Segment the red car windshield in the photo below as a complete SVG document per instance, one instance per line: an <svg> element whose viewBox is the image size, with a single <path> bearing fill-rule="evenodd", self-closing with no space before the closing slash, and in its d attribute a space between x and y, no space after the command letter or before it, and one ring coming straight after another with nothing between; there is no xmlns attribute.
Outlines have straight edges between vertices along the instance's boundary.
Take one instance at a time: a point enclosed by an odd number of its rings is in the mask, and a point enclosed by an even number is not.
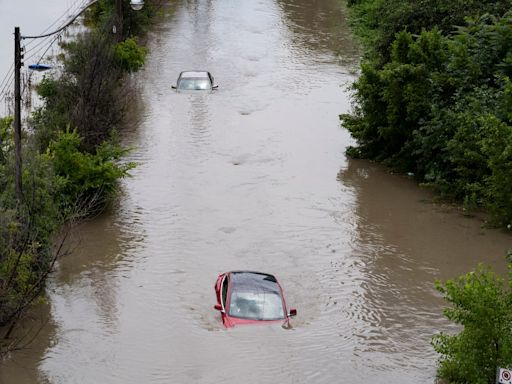
<svg viewBox="0 0 512 384"><path fill-rule="evenodd" d="M284 312L281 298L278 294L264 291L257 292L232 292L229 309L229 315L235 317L254 320L273 320L284 319Z"/></svg>
<svg viewBox="0 0 512 384"><path fill-rule="evenodd" d="M232 286L228 314L233 317L255 320L273 320L284 319L285 315L279 286L274 276L265 274L249 272L232 272L231 277Z"/></svg>

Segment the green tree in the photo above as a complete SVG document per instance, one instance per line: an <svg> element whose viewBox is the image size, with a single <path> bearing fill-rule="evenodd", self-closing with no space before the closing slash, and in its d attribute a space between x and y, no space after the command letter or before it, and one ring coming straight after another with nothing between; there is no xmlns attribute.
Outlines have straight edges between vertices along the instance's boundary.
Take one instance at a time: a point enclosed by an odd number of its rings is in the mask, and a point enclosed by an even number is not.
<svg viewBox="0 0 512 384"><path fill-rule="evenodd" d="M367 47L367 53L361 67L361 75L353 85L355 104L353 113L340 115L343 126L348 129L357 142L357 146L347 149L347 155L374 159L401 171L414 173L417 180L433 187L445 198L453 199L472 209L486 208L490 213L493 224L509 227L512 223L512 189L509 185L512 175L511 139L512 135L512 87L509 79L512 75L512 12L506 13L512 2L471 1L463 2L458 0L425 2L412 2L408 0L363 0L354 2L356 10L366 9L370 13L358 16L357 28L366 28L366 37L386 42L384 48ZM410 11L422 6L429 16L423 20ZM461 22L456 28L451 21ZM393 29L392 37L386 33Z"/></svg>
<svg viewBox="0 0 512 384"><path fill-rule="evenodd" d="M13 117L5 117L0 119L0 164L4 164L7 154L12 149L13 141L11 138L12 136L12 127Z"/></svg>
<svg viewBox="0 0 512 384"><path fill-rule="evenodd" d="M140 69L144 64L146 53L146 49L138 45L135 39L129 38L124 41L120 43L115 46L115 53L120 63L122 69L128 72L134 72Z"/></svg>
<svg viewBox="0 0 512 384"><path fill-rule="evenodd" d="M437 281L436 287L452 306L444 310L445 316L453 322L462 326L460 333L453 335L442 333L435 336L432 341L434 348L441 356L439 363L438 376L454 383L491 384L495 382L496 367L508 367L512 362L512 312L510 308L512 301L512 281L509 274L508 290L505 286L503 279L491 271L489 267L479 265L476 270L453 280L448 280L444 285Z"/></svg>
<svg viewBox="0 0 512 384"><path fill-rule="evenodd" d="M437 84L441 81L446 64L447 48L446 40L439 32L440 31L424 31L416 39L408 32L399 32L391 48L391 60L380 69L370 62L363 64L361 76L353 85L357 104L353 113L340 116L342 123L351 133L358 143L361 156L387 162L403 170L414 171L416 158L410 145L416 130L420 128L421 123L430 116L432 104L438 94Z"/></svg>
<svg viewBox="0 0 512 384"><path fill-rule="evenodd" d="M87 206L87 211L93 212L103 208L105 201L114 195L117 189L119 179L128 176L128 171L134 167L134 163L117 163L121 157L126 151L114 143L114 140L105 141L96 148L95 154L80 151L81 139L76 131L66 131L58 134L57 139L51 142L44 157L51 163L55 173L58 195L61 199L60 204L63 210L76 210L76 203Z"/></svg>
<svg viewBox="0 0 512 384"><path fill-rule="evenodd" d="M11 117L0 119L0 358L17 343L9 338L17 322L33 302L39 298L44 290L46 279L53 270L57 258L65 252L62 246L74 220L102 209L107 201L116 191L119 179L127 176L134 164L119 161L126 151L117 144L115 133L121 122L128 88L123 85L123 78L127 72L138 70L143 65L146 51L131 38L119 44L111 35L113 0L99 0L88 14L88 22L92 29L77 36L74 41L63 44L64 53L61 58L65 66L58 76L46 78L37 86L44 105L31 115L33 133L22 136L23 180L24 199L20 205L14 197L14 160ZM135 35L146 30L151 18L155 16L164 0L147 0L143 12L131 12L125 6L123 37Z"/></svg>
<svg viewBox="0 0 512 384"><path fill-rule="evenodd" d="M454 26L464 25L466 17L477 17L488 14L500 17L510 10L512 4L510 0L348 0L352 7L351 14L352 23L355 27L356 32L362 37L367 49L367 54L382 65L388 61L390 53L389 48L395 39L396 34L404 30L417 35L423 30L437 29L445 36L450 35L453 31Z"/></svg>

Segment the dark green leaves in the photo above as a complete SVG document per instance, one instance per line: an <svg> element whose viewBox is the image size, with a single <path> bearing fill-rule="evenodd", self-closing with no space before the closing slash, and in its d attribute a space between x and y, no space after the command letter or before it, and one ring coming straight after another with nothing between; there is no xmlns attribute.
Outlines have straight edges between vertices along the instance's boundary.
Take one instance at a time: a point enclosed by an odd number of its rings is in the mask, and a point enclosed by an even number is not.
<svg viewBox="0 0 512 384"><path fill-rule="evenodd" d="M437 288L452 306L444 310L446 318L463 327L459 334L451 335L443 333L435 336L432 341L435 350L441 355L439 371L439 376L455 383L494 383L496 367L508 367L512 362L512 312L510 308L512 301L512 293L507 290L502 278L498 276L487 267L480 265L476 270L453 280L448 280L444 285L439 282L435 283Z"/></svg>
<svg viewBox="0 0 512 384"><path fill-rule="evenodd" d="M485 208L490 212L495 223L504 226L512 223L512 189L509 184L512 177L511 141L512 137L512 89L509 78L512 72L512 13L504 14L504 10L510 7L511 1L424 1L394 0L387 2L376 0L359 1L352 12L359 30L366 28L365 37L374 34L371 40L363 40L368 44L366 58L361 67L361 75L354 85L356 106L352 114L341 115L342 123L357 141L358 149L349 149L348 153L381 161L399 170L414 173L417 179L434 187L445 197L452 198L465 204L467 208ZM459 22L460 27L448 26L448 20ZM389 32L394 31L391 39Z"/></svg>

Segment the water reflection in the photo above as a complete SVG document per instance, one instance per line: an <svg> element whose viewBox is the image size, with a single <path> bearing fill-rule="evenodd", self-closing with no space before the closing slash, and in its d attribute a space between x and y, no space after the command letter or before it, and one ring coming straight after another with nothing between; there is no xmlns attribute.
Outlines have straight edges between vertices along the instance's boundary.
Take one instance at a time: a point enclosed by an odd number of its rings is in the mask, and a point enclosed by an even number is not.
<svg viewBox="0 0 512 384"><path fill-rule="evenodd" d="M208 106L209 106L208 98L214 96L210 93L205 94L191 95L189 98L190 102L190 110L187 112L190 119L190 123L192 128L191 133L191 138L196 145L200 146L208 146L208 142L210 142L210 134L209 129L211 120Z"/></svg>
<svg viewBox="0 0 512 384"><path fill-rule="evenodd" d="M485 229L479 220L465 217L454 207L433 201L431 192L424 189L418 189L415 183L405 177L389 174L375 164L350 159L348 168L339 174L340 180L356 188L358 199L359 231L361 237L373 238L373 241L362 241L362 243L383 243L392 248L399 247L393 252L404 255L401 260L413 259L419 270L429 274L434 278L445 279L472 269L480 262L485 260L497 269L504 266L504 256L508 247L512 242L508 235L491 229ZM485 240L492 237L493 241L488 244Z"/></svg>
<svg viewBox="0 0 512 384"><path fill-rule="evenodd" d="M18 345L21 349L14 352L7 361L0 361L0 383L4 384L17 383L22 384L43 383L47 383L43 373L39 369L38 362L43 359L48 345L48 340L56 340L56 326L51 315L51 307L49 302L44 302L36 305L32 312L20 323L13 337L21 339L21 343ZM41 344L40 340L46 341Z"/></svg>
<svg viewBox="0 0 512 384"><path fill-rule="evenodd" d="M373 356L372 367L379 369L413 369L423 372L435 362L436 355L428 345L433 334L452 327L442 316L442 309L446 304L434 288L434 280L454 277L474 268L478 262L491 263L497 269L505 268L504 256L511 239L492 230L484 231L478 221L469 219L443 209L432 202L432 196L427 190L419 190L413 182L401 176L389 174L381 167L365 161L349 160L347 168L340 172L339 179L343 184L354 188L357 199L357 237L352 244L353 265L347 267L355 269L353 299L349 306L348 315L353 318L355 328L354 333L358 340L354 353ZM491 236L496 240L491 244L483 241L486 236Z"/></svg>
<svg viewBox="0 0 512 384"><path fill-rule="evenodd" d="M292 34L292 39L296 48L308 50L312 61L319 62L325 61L330 62L332 56L339 60L341 64L348 66L355 70L359 55L359 49L348 28L341 26L348 21L348 10L344 2L337 0L320 1L316 0L278 0L277 2L282 10L288 28Z"/></svg>

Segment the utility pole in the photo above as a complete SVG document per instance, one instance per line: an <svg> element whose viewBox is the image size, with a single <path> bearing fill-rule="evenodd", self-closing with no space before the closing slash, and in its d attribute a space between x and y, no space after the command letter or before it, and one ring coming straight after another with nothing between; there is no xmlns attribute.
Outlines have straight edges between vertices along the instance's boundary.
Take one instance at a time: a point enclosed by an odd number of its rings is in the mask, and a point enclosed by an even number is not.
<svg viewBox="0 0 512 384"><path fill-rule="evenodd" d="M20 43L21 38L19 27L15 27L14 36L15 41L14 64L15 108L14 119L14 131L15 153L15 193L18 206L22 203L22 168L21 145L21 96L20 75L20 71L22 64L21 44Z"/></svg>
<svg viewBox="0 0 512 384"><path fill-rule="evenodd" d="M123 7L122 0L117 0L115 1L116 13L115 29L116 36L116 40L120 43L123 39Z"/></svg>
<svg viewBox="0 0 512 384"><path fill-rule="evenodd" d="M15 193L18 206L22 203L23 198L22 185L22 167L21 144L21 136L22 131L21 126L21 81L20 74L22 65L23 67L22 58L23 58L21 44L21 39L39 39L54 35L59 33L70 25L87 9L99 0L90 0L90 3L80 10L68 23L56 30L45 34L34 36L21 36L19 27L15 27L14 34L15 43L14 50L14 95L15 101L14 124L15 163ZM114 26L117 40L120 42L123 38L123 0L115 0L115 22ZM145 0L130 0L131 8L136 11L142 9Z"/></svg>

